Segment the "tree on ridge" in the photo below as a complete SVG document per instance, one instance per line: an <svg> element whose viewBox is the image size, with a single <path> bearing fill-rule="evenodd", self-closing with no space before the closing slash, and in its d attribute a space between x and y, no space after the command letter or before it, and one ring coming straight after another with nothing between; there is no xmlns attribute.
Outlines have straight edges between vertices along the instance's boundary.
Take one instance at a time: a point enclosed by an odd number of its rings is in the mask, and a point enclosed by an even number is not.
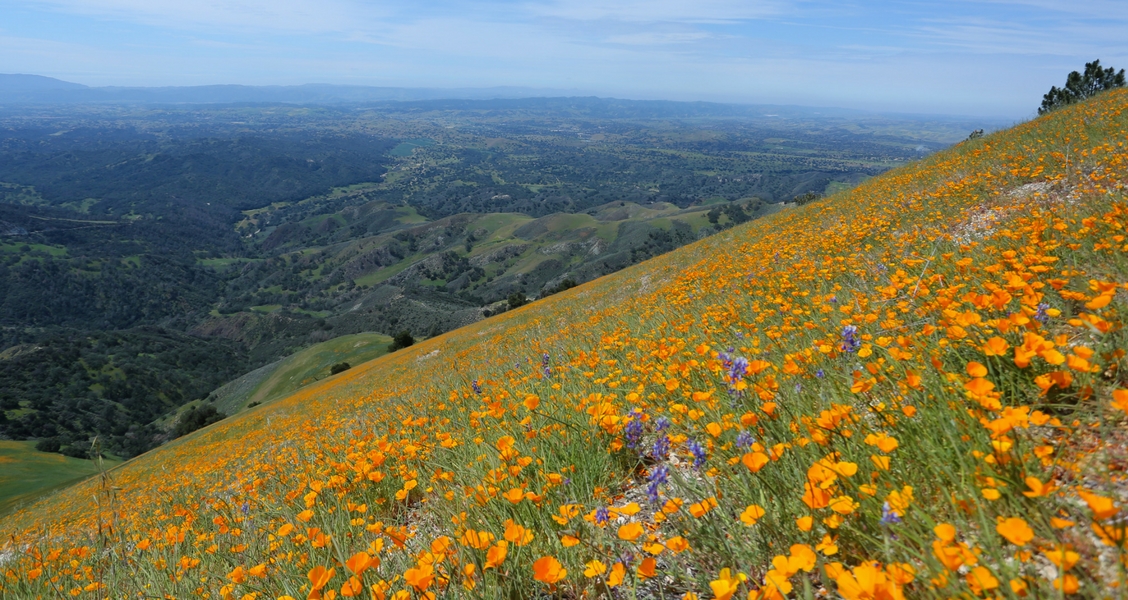
<svg viewBox="0 0 1128 600"><path fill-rule="evenodd" d="M1040 116L1063 106L1083 100L1106 90L1126 86L1126 81L1124 68L1117 72L1112 68L1102 69L1098 59L1090 63L1086 63L1084 73L1073 71L1068 75L1066 85L1062 88L1052 86L1049 92L1044 95L1042 104L1038 111Z"/></svg>

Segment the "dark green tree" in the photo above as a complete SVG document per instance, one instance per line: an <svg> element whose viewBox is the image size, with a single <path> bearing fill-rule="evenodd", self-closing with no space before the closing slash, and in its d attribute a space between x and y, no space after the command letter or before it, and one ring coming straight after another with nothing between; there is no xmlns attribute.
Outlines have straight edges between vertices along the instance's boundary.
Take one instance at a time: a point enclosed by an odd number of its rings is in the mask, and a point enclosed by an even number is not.
<svg viewBox="0 0 1128 600"><path fill-rule="evenodd" d="M507 302L510 309L514 309L527 304L528 300L523 292L513 292L507 297Z"/></svg>
<svg viewBox="0 0 1128 600"><path fill-rule="evenodd" d="M751 217L747 214L742 206L734 202L726 205L722 209L724 213L729 219L733 225L738 225L751 220Z"/></svg>
<svg viewBox="0 0 1128 600"><path fill-rule="evenodd" d="M217 410L215 406L206 404L200 406L194 407L186 411L181 415L173 432L174 437L180 437L226 418L226 414Z"/></svg>
<svg viewBox="0 0 1128 600"><path fill-rule="evenodd" d="M1125 72L1123 68L1118 72L1112 68L1102 69L1098 59L1090 63L1086 63L1084 73L1073 71L1067 77L1066 85L1062 88L1052 86L1049 92L1044 95L1042 104L1038 111L1040 115L1045 114L1063 106L1083 100L1106 90L1126 86Z"/></svg>
<svg viewBox="0 0 1128 600"><path fill-rule="evenodd" d="M398 333L394 336L392 344L389 347L389 352L393 352L413 345L415 341L413 337L409 331L405 330Z"/></svg>
<svg viewBox="0 0 1128 600"><path fill-rule="evenodd" d="M793 197L793 202L800 206L804 205L822 198L821 194L814 191L809 191L803 194Z"/></svg>

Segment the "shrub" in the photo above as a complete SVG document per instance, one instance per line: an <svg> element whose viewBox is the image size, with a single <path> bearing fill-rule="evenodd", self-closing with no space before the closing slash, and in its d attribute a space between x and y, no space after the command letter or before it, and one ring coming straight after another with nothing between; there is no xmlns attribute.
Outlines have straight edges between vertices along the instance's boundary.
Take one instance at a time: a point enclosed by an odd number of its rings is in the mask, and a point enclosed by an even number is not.
<svg viewBox="0 0 1128 600"><path fill-rule="evenodd" d="M578 285L576 281L570 278L566 278L557 285L546 289L541 294L541 298L547 297L574 287Z"/></svg>
<svg viewBox="0 0 1128 600"><path fill-rule="evenodd" d="M59 453L69 457L83 459L90 459L90 453L85 442L77 442L60 448Z"/></svg>
<svg viewBox="0 0 1128 600"><path fill-rule="evenodd" d="M415 341L410 332L406 330L403 330L395 335L392 343L389 347L389 352L394 352L400 349L407 348L414 344Z"/></svg>
<svg viewBox="0 0 1128 600"><path fill-rule="evenodd" d="M35 446L37 450L44 452L59 452L61 447L61 441L56 437L49 438L45 438L38 441Z"/></svg>
<svg viewBox="0 0 1128 600"><path fill-rule="evenodd" d="M513 292L507 297L507 302L510 309L514 309L529 303L523 292Z"/></svg>
<svg viewBox="0 0 1128 600"><path fill-rule="evenodd" d="M341 362L331 366L330 371L330 375L335 375L341 373L350 369L351 365L347 362Z"/></svg>
<svg viewBox="0 0 1128 600"><path fill-rule="evenodd" d="M180 437L206 426L224 419L227 415L219 411L212 405L201 405L190 409L182 414L174 430L174 437Z"/></svg>
<svg viewBox="0 0 1128 600"><path fill-rule="evenodd" d="M809 191L803 194L795 196L793 200L797 205L801 206L817 200L821 198L821 195L813 191Z"/></svg>

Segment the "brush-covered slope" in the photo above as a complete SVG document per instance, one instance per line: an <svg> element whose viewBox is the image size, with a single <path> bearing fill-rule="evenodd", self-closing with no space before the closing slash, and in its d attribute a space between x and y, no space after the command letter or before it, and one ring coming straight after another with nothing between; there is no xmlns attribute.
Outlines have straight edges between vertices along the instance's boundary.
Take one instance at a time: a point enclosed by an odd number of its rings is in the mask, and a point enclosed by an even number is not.
<svg viewBox="0 0 1128 600"><path fill-rule="evenodd" d="M4 597L416 598L427 597L837 597L853 598L1118 596L1125 587L1125 340L1128 143L1128 93L1116 92L935 155L822 202L776 214L526 307L399 351L149 453L94 481L68 489L2 521Z"/></svg>

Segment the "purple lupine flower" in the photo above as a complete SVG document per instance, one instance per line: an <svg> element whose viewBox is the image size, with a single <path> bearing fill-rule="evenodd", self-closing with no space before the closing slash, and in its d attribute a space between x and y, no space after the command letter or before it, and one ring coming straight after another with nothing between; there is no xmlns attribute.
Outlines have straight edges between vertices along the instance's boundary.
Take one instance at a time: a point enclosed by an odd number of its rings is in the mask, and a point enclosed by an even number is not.
<svg viewBox="0 0 1128 600"><path fill-rule="evenodd" d="M1033 319L1039 322L1039 323L1044 324L1048 322L1049 318L1047 311L1050 307L1047 303L1040 303L1037 307L1037 311Z"/></svg>
<svg viewBox="0 0 1128 600"><path fill-rule="evenodd" d="M600 506L596 511L595 516L595 520L596 524L601 525L606 524L610 519L610 514L608 508L605 506Z"/></svg>
<svg viewBox="0 0 1128 600"><path fill-rule="evenodd" d="M882 513L881 524L886 525L898 524L902 522L902 520L899 514L891 508L889 502L884 502L882 509Z"/></svg>
<svg viewBox="0 0 1128 600"><path fill-rule="evenodd" d="M475 393L476 394L480 395L482 392L481 386L477 380L473 380L471 383L472 388Z"/></svg>
<svg viewBox="0 0 1128 600"><path fill-rule="evenodd" d="M651 457L656 460L665 460L669 456L670 442L668 437L663 433L659 433L651 449Z"/></svg>
<svg viewBox="0 0 1128 600"><path fill-rule="evenodd" d="M693 456L693 469L700 469L705 463L707 459L707 449L701 444L695 440L689 440L687 443L687 447Z"/></svg>
<svg viewBox="0 0 1128 600"><path fill-rule="evenodd" d="M843 342L840 348L843 352L851 353L856 352L861 346L861 342L857 335L857 327L853 325L848 325L844 327L842 332Z"/></svg>
<svg viewBox="0 0 1128 600"><path fill-rule="evenodd" d="M729 369L729 378L731 383L735 383L741 380L746 373L750 362L744 357L737 357L732 361L732 365Z"/></svg>
<svg viewBox="0 0 1128 600"><path fill-rule="evenodd" d="M644 430L644 424L643 422L644 414L641 409L636 408L631 411L628 422L624 428L627 447L632 450L636 450L640 447Z"/></svg>
<svg viewBox="0 0 1128 600"><path fill-rule="evenodd" d="M741 430L738 435L735 443L738 448L750 448L755 442L755 438L747 431Z"/></svg>
<svg viewBox="0 0 1128 600"><path fill-rule="evenodd" d="M819 368L816 372L816 377L821 379L825 377L825 373L823 369Z"/></svg>
<svg viewBox="0 0 1128 600"><path fill-rule="evenodd" d="M657 503L659 500L659 487L667 482L668 478L668 467L663 464L652 470L648 478L647 494L651 503Z"/></svg>

